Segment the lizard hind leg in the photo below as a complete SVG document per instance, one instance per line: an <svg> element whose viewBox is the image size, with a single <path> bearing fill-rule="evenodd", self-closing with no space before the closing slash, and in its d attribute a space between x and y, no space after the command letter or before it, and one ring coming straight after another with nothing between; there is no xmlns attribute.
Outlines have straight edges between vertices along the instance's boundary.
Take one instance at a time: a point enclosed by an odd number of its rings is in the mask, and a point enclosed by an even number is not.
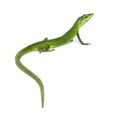
<svg viewBox="0 0 120 115"><path fill-rule="evenodd" d="M55 51L53 50L55 49L51 49L50 51L50 45L48 44L47 44L40 46L38 49L38 50L40 53L45 52Z"/></svg>
<svg viewBox="0 0 120 115"><path fill-rule="evenodd" d="M47 41L49 39L47 37L42 40L43 41Z"/></svg>

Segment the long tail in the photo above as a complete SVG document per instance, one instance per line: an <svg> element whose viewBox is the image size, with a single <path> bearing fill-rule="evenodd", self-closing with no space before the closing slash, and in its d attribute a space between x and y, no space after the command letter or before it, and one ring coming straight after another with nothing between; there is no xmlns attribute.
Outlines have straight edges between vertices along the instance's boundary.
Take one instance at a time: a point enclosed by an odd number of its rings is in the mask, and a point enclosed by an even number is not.
<svg viewBox="0 0 120 115"><path fill-rule="evenodd" d="M44 86L40 78L30 70L22 64L20 60L23 55L29 52L26 51L26 49L23 49L17 53L15 58L15 62L18 67L24 72L32 78L37 82L40 88L41 94L42 109L44 106Z"/></svg>

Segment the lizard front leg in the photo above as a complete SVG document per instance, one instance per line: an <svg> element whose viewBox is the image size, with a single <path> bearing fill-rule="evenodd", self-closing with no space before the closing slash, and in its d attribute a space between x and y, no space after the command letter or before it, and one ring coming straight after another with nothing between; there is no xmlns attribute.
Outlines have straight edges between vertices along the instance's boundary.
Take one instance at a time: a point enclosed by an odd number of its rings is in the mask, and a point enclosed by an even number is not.
<svg viewBox="0 0 120 115"><path fill-rule="evenodd" d="M79 33L77 31L77 35L79 42L83 45L90 45L90 43L84 43L81 39Z"/></svg>

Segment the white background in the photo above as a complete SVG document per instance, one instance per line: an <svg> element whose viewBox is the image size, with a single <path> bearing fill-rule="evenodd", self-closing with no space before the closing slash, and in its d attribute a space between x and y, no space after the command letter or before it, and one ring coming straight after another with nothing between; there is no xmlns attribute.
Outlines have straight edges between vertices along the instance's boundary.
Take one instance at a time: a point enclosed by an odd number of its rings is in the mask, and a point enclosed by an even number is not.
<svg viewBox="0 0 120 115"><path fill-rule="evenodd" d="M58 0L1 0L0 3L0 115L120 115L120 31L120 12L119 14L120 7L119 0ZM92 44L89 46L82 46L78 41L76 37L74 42L59 48L55 49L55 52L45 53L39 54L38 52L34 52L27 55L22 58L22 62L29 68L38 75L39 75L43 82L45 87L45 106L43 110L41 107L41 100L39 88L35 81L28 76L20 70L19 70L15 64L14 59L17 52L24 47L32 43L42 40L46 37L50 39L60 36L66 32L73 24L77 18L86 13L94 13L94 17L85 25L81 28L80 33L81 37L84 42L89 42Z"/></svg>

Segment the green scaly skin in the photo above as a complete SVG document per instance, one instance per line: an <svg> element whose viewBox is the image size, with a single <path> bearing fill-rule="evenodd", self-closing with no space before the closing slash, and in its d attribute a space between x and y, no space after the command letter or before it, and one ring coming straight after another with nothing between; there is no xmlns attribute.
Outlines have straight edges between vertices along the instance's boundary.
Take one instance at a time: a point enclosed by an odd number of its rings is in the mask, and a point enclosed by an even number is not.
<svg viewBox="0 0 120 115"><path fill-rule="evenodd" d="M81 26L85 24L88 20L90 20L93 15L92 13L90 14L85 14L77 19L76 21L70 30L69 30L63 35L57 38L48 40L46 37L43 41L41 41L37 42L26 47L19 51L16 55L15 60L16 64L21 70L27 74L37 82L40 88L41 94L42 109L44 106L44 86L40 78L30 70L22 64L20 60L22 56L30 52L37 51L44 52L51 51L55 48L66 44L71 42L76 35L78 38L78 39L82 45L88 45L88 43L84 43L81 39L79 33L78 33Z"/></svg>

